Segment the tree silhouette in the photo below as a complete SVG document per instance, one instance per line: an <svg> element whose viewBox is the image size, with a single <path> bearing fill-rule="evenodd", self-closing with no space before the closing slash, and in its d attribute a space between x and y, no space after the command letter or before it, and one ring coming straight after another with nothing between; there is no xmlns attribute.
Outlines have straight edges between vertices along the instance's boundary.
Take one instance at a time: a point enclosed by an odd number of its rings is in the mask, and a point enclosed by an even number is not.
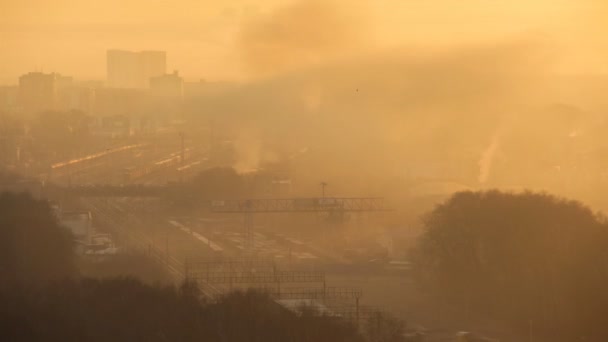
<svg viewBox="0 0 608 342"><path fill-rule="evenodd" d="M514 194L490 191L457 193L446 202L436 207L424 220L426 231L413 255L419 279L444 299L459 305L464 309L471 308L483 313L508 319L523 328L533 323L538 329L553 332L557 341L585 337L589 340L600 341L608 339L608 330L601 317L608 317L608 296L603 287L608 281L608 225L605 220L580 203L545 194L531 193Z"/></svg>
<svg viewBox="0 0 608 342"><path fill-rule="evenodd" d="M73 242L71 233L67 229L60 226L51 211L46 201L35 200L28 194L1 193L0 198L0 289L6 290L15 288L38 287L48 282L75 275L76 271L73 253Z"/></svg>

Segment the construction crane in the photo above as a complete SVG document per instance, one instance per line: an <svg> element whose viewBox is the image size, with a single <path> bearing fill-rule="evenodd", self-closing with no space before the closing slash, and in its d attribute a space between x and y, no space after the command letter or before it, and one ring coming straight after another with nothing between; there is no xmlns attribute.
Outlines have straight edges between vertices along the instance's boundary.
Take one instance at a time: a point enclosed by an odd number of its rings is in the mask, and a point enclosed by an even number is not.
<svg viewBox="0 0 608 342"><path fill-rule="evenodd" d="M211 211L215 213L234 214L242 214L245 237L245 251L252 252L254 248L253 215L256 213L317 213L321 212L343 218L344 214L350 212L368 212L387 211L383 198L373 197L350 198L344 197L323 197L319 198L298 198L276 199L255 199L233 200L215 200L211 202Z"/></svg>

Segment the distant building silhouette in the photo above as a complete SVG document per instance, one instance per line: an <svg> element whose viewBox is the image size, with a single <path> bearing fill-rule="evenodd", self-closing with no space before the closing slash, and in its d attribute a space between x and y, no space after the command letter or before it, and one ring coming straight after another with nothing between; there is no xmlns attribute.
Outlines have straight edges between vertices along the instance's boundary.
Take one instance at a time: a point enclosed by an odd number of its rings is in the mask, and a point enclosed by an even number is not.
<svg viewBox="0 0 608 342"><path fill-rule="evenodd" d="M210 82L203 79L195 82L184 82L184 98L202 97L213 96L218 96L227 92L234 89L235 84L226 82Z"/></svg>
<svg viewBox="0 0 608 342"><path fill-rule="evenodd" d="M80 84L75 84L59 89L58 93L59 109L62 110L75 110L90 114L93 113L93 109L94 109L96 92L94 88L85 86Z"/></svg>
<svg viewBox="0 0 608 342"><path fill-rule="evenodd" d="M10 112L14 110L18 105L18 100L19 88L16 86L0 86L0 111Z"/></svg>
<svg viewBox="0 0 608 342"><path fill-rule="evenodd" d="M115 88L147 88L152 77L160 76L166 74L166 52L162 51L146 51L136 52L120 50L107 50L107 86Z"/></svg>
<svg viewBox="0 0 608 342"><path fill-rule="evenodd" d="M30 73L23 75L19 78L19 85L17 89L17 102L20 109L27 113L33 114L46 111L55 111L76 110L88 113L92 112L95 99L95 92L93 88L74 82L73 78L55 73L30 72ZM9 97L3 101L10 105L11 98Z"/></svg>
<svg viewBox="0 0 608 342"><path fill-rule="evenodd" d="M183 97L183 89L184 83L182 77L180 77L177 71L174 71L173 74L167 74L159 76L153 77L150 80L150 88L153 94L159 96L178 99Z"/></svg>
<svg viewBox="0 0 608 342"><path fill-rule="evenodd" d="M19 78L19 88L18 101L21 107L27 112L36 112L55 109L57 105L57 90L60 82L65 82L66 80L61 78L58 74L53 73L47 74L40 72L30 72L30 73L23 75Z"/></svg>

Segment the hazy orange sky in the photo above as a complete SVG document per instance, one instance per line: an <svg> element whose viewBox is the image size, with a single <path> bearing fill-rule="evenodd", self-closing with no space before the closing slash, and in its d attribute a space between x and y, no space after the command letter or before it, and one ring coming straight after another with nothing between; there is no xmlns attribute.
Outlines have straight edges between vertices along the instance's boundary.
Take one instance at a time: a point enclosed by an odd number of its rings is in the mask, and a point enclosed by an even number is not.
<svg viewBox="0 0 608 342"><path fill-rule="evenodd" d="M562 68L569 72L608 72L608 25L604 21L607 7L602 0L331 0L264 0L260 1L242 0L211 1L207 0L105 0L0 0L0 80L4 83L14 83L19 75L32 70L52 71L81 78L103 79L105 74L105 49L112 48L136 50L146 49L167 50L169 70L178 69L187 79L232 80L246 79L318 63L400 47L421 47L470 44L487 44L514 37L531 36L546 43L563 57Z"/></svg>

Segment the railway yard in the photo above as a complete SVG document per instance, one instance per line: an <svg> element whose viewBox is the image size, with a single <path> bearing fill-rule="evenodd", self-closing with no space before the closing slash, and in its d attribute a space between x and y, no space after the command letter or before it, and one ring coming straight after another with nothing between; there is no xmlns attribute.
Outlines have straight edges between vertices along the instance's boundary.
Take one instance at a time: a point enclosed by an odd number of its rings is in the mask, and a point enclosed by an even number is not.
<svg viewBox="0 0 608 342"><path fill-rule="evenodd" d="M408 261L393 259L384 248L378 249L380 239L372 235L366 236L363 244L344 241L343 236L352 236L381 224L378 218L384 215L384 204L373 198L327 198L227 201L220 199L186 212L172 212L165 199L158 195L116 194L117 189L148 188L163 192L169 186L186 182L204 170L224 165L213 159L208 148L202 148L193 143L156 145L152 142L139 141L83 157L54 164L46 176L48 181L68 191L61 198L65 209L90 212L95 233L110 234L114 247L121 253L133 253L148 256L168 271L177 286L185 280L196 282L203 295L211 298L237 290L254 288L268 293L279 304L292 310L300 310L303 305L311 307L324 314L338 316L359 325L386 313L406 323L407 332L423 332L429 341L449 341L464 323L454 318L462 315L447 308L430 312L426 307L425 298L412 282ZM488 330L497 331L488 323Z"/></svg>

